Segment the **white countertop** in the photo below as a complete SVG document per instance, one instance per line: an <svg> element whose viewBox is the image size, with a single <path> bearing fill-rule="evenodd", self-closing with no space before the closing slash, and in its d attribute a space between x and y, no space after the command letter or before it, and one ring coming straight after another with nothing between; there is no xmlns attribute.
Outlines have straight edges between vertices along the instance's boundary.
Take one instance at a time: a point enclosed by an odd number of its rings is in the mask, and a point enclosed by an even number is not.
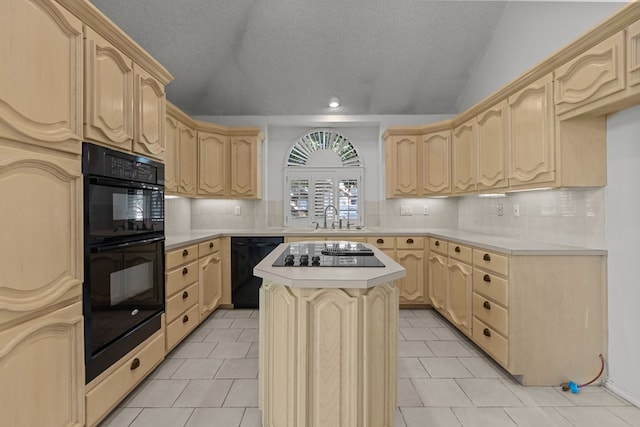
<svg viewBox="0 0 640 427"><path fill-rule="evenodd" d="M479 248L498 252L510 255L556 255L560 256L583 255L591 255L595 256L608 255L606 250L561 245L537 241L518 239L454 229L396 229L367 227L360 230L322 230L294 228L203 230L193 230L187 233L166 236L165 248L168 250L222 236L302 236L317 237L337 236L343 240L351 236L367 236L371 237L384 236L426 236L439 238Z"/></svg>
<svg viewBox="0 0 640 427"><path fill-rule="evenodd" d="M288 243L281 244L262 260L254 269L254 275L276 283L295 288L329 288L333 289L340 288L346 289L369 288L399 279L406 275L405 269L399 264L372 245L364 244L368 247L372 248L376 257L386 266L383 267L272 267L274 262L290 244ZM327 241L315 241L315 243L323 244Z"/></svg>

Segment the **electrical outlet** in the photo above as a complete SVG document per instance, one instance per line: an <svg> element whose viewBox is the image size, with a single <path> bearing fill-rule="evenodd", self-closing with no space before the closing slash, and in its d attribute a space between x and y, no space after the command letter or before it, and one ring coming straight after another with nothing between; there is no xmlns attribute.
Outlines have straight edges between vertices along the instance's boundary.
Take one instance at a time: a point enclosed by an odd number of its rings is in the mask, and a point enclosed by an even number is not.
<svg viewBox="0 0 640 427"><path fill-rule="evenodd" d="M423 208L423 215L429 215L430 213L429 205L424 205Z"/></svg>
<svg viewBox="0 0 640 427"><path fill-rule="evenodd" d="M234 209L234 215L238 216L241 215L241 206L235 206Z"/></svg>
<svg viewBox="0 0 640 427"><path fill-rule="evenodd" d="M513 215L514 217L518 217L520 216L520 212L519 205L515 204L514 206L513 204Z"/></svg>
<svg viewBox="0 0 640 427"><path fill-rule="evenodd" d="M409 216L413 215L412 211L412 207L408 205L404 206L401 206L400 209L400 215L403 216Z"/></svg>
<svg viewBox="0 0 640 427"><path fill-rule="evenodd" d="M499 216L503 216L503 204L497 204L497 215Z"/></svg>

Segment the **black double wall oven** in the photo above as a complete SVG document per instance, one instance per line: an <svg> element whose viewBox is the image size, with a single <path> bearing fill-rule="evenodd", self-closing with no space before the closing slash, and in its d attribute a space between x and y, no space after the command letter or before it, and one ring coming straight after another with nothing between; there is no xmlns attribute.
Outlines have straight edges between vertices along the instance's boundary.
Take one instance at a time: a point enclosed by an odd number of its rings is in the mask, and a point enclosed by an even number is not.
<svg viewBox="0 0 640 427"><path fill-rule="evenodd" d="M164 168L162 164L143 157L126 154L88 143L83 143L84 222L84 258L85 280L83 286L83 302L85 346L86 384L92 380L114 363L161 328L161 316L164 310Z"/></svg>

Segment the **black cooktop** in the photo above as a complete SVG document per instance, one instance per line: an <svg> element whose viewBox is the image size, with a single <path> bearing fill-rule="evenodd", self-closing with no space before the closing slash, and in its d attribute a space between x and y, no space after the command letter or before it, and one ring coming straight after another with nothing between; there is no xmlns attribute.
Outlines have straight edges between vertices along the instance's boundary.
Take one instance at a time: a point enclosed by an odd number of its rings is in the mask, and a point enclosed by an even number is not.
<svg viewBox="0 0 640 427"><path fill-rule="evenodd" d="M374 254L372 250L360 243L350 242L337 242L317 243L299 242L297 243L291 243L275 261L272 265L274 267L386 267Z"/></svg>

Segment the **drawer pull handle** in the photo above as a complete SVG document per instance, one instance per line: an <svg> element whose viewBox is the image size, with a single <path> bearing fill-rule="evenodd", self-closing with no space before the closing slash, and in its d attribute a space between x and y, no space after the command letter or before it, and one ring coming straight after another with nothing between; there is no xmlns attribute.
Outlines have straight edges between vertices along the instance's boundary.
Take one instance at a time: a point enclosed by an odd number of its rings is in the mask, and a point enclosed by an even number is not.
<svg viewBox="0 0 640 427"><path fill-rule="evenodd" d="M435 241L435 246L438 247L440 246L440 242L439 241Z"/></svg>
<svg viewBox="0 0 640 427"><path fill-rule="evenodd" d="M488 328L484 328L483 333L483 335L487 337L491 337L491 333L489 329Z"/></svg>
<svg viewBox="0 0 640 427"><path fill-rule="evenodd" d="M186 323L190 320L189 319L188 315L184 315L182 321L184 322L182 323Z"/></svg>
<svg viewBox="0 0 640 427"><path fill-rule="evenodd" d="M485 253L483 257L483 260L486 261L491 261L491 258L489 254Z"/></svg>
<svg viewBox="0 0 640 427"><path fill-rule="evenodd" d="M183 300L184 299L186 299L190 296L189 295L187 291L184 291L182 295Z"/></svg>
<svg viewBox="0 0 640 427"><path fill-rule="evenodd" d="M410 238L406 240L406 243L409 244L413 244L414 242L415 241L411 238Z"/></svg>
<svg viewBox="0 0 640 427"><path fill-rule="evenodd" d="M212 241L211 243L210 241L209 246L210 249L213 248L214 245Z"/></svg>
<svg viewBox="0 0 640 427"><path fill-rule="evenodd" d="M138 358L134 358L131 364L130 369L133 370L137 369L140 365L140 360Z"/></svg>
<svg viewBox="0 0 640 427"><path fill-rule="evenodd" d="M182 271L182 275L187 275L188 273L188 268L186 267L184 267Z"/></svg>
<svg viewBox="0 0 640 427"><path fill-rule="evenodd" d="M186 249L184 249L182 253L182 256L185 257L189 255L189 251Z"/></svg>
<svg viewBox="0 0 640 427"><path fill-rule="evenodd" d="M490 310L491 308L491 306L489 302L488 301L484 301L483 306L484 309Z"/></svg>
<svg viewBox="0 0 640 427"><path fill-rule="evenodd" d="M486 273L483 277L483 281L489 283L491 282L491 277L487 274Z"/></svg>
<svg viewBox="0 0 640 427"><path fill-rule="evenodd" d="M376 240L377 245L378 244L382 244L384 243L384 239L379 238L379 239Z"/></svg>
<svg viewBox="0 0 640 427"><path fill-rule="evenodd" d="M456 246L454 250L456 253L460 253L461 251L460 247L458 246Z"/></svg>

